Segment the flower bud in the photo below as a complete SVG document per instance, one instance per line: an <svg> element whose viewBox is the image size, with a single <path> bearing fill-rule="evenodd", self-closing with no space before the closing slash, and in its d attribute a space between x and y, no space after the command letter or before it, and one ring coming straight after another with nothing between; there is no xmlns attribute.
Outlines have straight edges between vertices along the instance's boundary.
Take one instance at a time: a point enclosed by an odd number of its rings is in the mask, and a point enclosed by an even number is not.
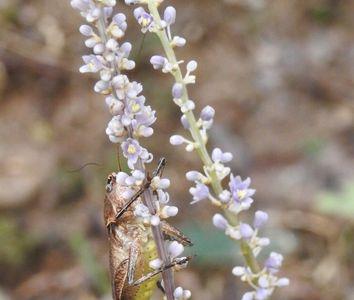
<svg viewBox="0 0 354 300"><path fill-rule="evenodd" d="M172 94L175 99L181 99L183 95L183 85L180 83L175 83L173 86L172 90Z"/></svg>
<svg viewBox="0 0 354 300"><path fill-rule="evenodd" d="M155 270L160 269L162 267L163 263L164 262L160 259L159 258L155 259L149 262L149 267Z"/></svg>
<svg viewBox="0 0 354 300"><path fill-rule="evenodd" d="M196 70L198 65L196 61L193 60L191 61L187 64L187 70L188 72L192 72Z"/></svg>
<svg viewBox="0 0 354 300"><path fill-rule="evenodd" d="M88 25L81 25L79 29L80 33L85 36L89 36L88 37L92 35L94 34L92 33L94 33L92 28Z"/></svg>
<svg viewBox="0 0 354 300"><path fill-rule="evenodd" d="M226 230L226 229L228 226L228 221L220 214L216 214L213 216L213 220L212 220L215 227L221 230Z"/></svg>
<svg viewBox="0 0 354 300"><path fill-rule="evenodd" d="M215 111L214 108L208 105L209 106L204 107L202 111L201 112L200 118L204 121L209 121L213 119L215 115Z"/></svg>
<svg viewBox="0 0 354 300"><path fill-rule="evenodd" d="M150 62L153 66L154 69L159 69L163 68L167 60L165 57L157 55L151 57Z"/></svg>
<svg viewBox="0 0 354 300"><path fill-rule="evenodd" d="M167 25L173 25L171 24L175 23L176 17L176 9L174 7L170 6L169 6L165 9L164 14L164 18L163 18Z"/></svg>
<svg viewBox="0 0 354 300"><path fill-rule="evenodd" d="M170 142L171 144L177 146L175 145L180 145L184 143L185 141L183 137L179 135L174 135L170 137Z"/></svg>
<svg viewBox="0 0 354 300"><path fill-rule="evenodd" d="M261 211L257 211L255 214L253 226L258 229L262 227L268 220L268 214L265 212Z"/></svg>
<svg viewBox="0 0 354 300"><path fill-rule="evenodd" d="M170 254L173 258L177 257L181 254L183 253L184 249L183 245L177 242L178 241L174 241L172 242L171 242L168 248L168 250Z"/></svg>
<svg viewBox="0 0 354 300"><path fill-rule="evenodd" d="M254 232L251 226L245 223L241 223L239 230L240 230L241 237L246 240L251 238Z"/></svg>
<svg viewBox="0 0 354 300"><path fill-rule="evenodd" d="M184 129L188 130L190 129L190 125L186 116L184 115L183 114L180 120Z"/></svg>

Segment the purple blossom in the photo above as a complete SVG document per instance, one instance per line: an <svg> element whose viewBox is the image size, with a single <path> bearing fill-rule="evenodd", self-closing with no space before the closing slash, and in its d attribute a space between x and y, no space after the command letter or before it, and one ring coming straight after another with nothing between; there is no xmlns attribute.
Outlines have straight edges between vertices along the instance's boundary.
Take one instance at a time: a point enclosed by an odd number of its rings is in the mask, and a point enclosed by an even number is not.
<svg viewBox="0 0 354 300"><path fill-rule="evenodd" d="M153 66L154 69L160 69L164 68L164 67L168 61L165 57L157 55L155 55L151 57L150 62Z"/></svg>
<svg viewBox="0 0 354 300"><path fill-rule="evenodd" d="M134 131L134 134L137 136L149 137L153 134L153 130L150 126L156 121L155 111L152 110L150 106L144 106L139 114L137 114L131 123Z"/></svg>
<svg viewBox="0 0 354 300"><path fill-rule="evenodd" d="M283 256L280 254L272 251L268 258L265 262L265 266L269 272L273 274L278 272L282 264L283 260Z"/></svg>
<svg viewBox="0 0 354 300"><path fill-rule="evenodd" d="M120 13L117 13L112 19L112 21L108 29L112 34L115 38L120 38L124 35L127 28L126 17L124 14Z"/></svg>
<svg viewBox="0 0 354 300"><path fill-rule="evenodd" d="M243 181L240 176L238 176L234 177L231 173L230 178L230 182L229 184L230 190L232 194L233 200L238 204L242 204L246 206L247 209L253 202L253 200L251 197L255 194L255 190L253 189L249 189L249 187L251 183L251 179L249 178Z"/></svg>
<svg viewBox="0 0 354 300"><path fill-rule="evenodd" d="M122 113L124 107L124 103L122 101L118 100L111 95L111 96L106 97L105 101L112 115L116 116Z"/></svg>
<svg viewBox="0 0 354 300"><path fill-rule="evenodd" d="M128 162L128 165L130 169L134 169L134 166L137 162L142 153L143 150L138 141L134 139L130 138L127 139L127 140L122 143L121 147L123 151L123 155L127 158Z"/></svg>
<svg viewBox="0 0 354 300"><path fill-rule="evenodd" d="M134 10L134 16L142 28L142 32L145 33L153 28L154 24L154 20L152 16L148 13L141 7L139 7Z"/></svg>
<svg viewBox="0 0 354 300"><path fill-rule="evenodd" d="M86 18L87 22L92 22L96 20L100 17L100 8L91 0L72 0L70 5L74 8L79 10L82 16Z"/></svg>
<svg viewBox="0 0 354 300"><path fill-rule="evenodd" d="M108 124L107 128L106 129L106 133L109 137L110 141L113 143L117 143L122 142L123 138L125 134L125 130L123 125L121 121L121 116L114 116Z"/></svg>
<svg viewBox="0 0 354 300"><path fill-rule="evenodd" d="M209 188L204 184L198 182L195 187L191 187L189 190L193 197L193 201L190 203L193 204L209 197Z"/></svg>
<svg viewBox="0 0 354 300"><path fill-rule="evenodd" d="M101 70L104 66L102 62L102 58L99 56L93 55L93 54L91 55L86 55L82 57L85 64L85 65L80 68L80 72L83 73L89 73L87 72L95 73Z"/></svg>

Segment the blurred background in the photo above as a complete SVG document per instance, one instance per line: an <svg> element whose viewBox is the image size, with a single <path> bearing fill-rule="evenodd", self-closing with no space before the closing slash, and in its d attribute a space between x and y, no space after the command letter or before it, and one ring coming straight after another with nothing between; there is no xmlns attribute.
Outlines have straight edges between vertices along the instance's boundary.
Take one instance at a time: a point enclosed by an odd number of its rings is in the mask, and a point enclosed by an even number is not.
<svg viewBox="0 0 354 300"><path fill-rule="evenodd" d="M212 130L210 143L234 154L233 171L245 177L250 176L257 191L255 209L268 210L271 220L264 235L271 237L273 244L263 255L273 250L282 252L286 257L282 273L291 279L291 286L276 292L273 299L306 300L354 300L354 52L354 0L179 0L164 2L177 6L178 18L174 31L188 39L188 46L178 52L179 59L195 59L199 61L198 83L190 92L199 109L208 104L217 108L216 123ZM93 92L94 77L78 74L82 54L90 53L78 32L82 19L69 5L69 1L23 0L0 0L0 299L111 299L108 272L107 243L102 214L105 181L108 174L117 170L116 151L103 132L110 117L102 97ZM188 268L177 275L177 283L192 290L195 299L239 299L247 287L231 275L231 266L240 262L239 248L211 226L212 207L206 202L190 206L189 186L184 177L186 171L200 167L198 158L170 145L167 140L172 133L181 132L179 112L170 99L171 78L153 71L148 62L150 55L161 52L157 39L149 35L143 40L135 21L131 20L127 37L135 46L132 56L137 62L137 68L129 76L144 83L146 98L159 114L154 136L144 143L158 157L165 156L169 163L165 175L172 179L171 197L181 210L175 224L191 237L196 245L189 252L197 255ZM131 18L132 10L119 6Z"/></svg>

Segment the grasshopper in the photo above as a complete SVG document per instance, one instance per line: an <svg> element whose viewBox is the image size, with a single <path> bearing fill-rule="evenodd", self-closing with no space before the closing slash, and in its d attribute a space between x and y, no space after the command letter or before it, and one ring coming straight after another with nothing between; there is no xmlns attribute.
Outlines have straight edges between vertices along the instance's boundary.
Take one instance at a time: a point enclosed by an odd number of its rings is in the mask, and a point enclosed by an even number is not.
<svg viewBox="0 0 354 300"><path fill-rule="evenodd" d="M180 266L186 264L189 258L183 258L175 259L168 265L164 265L160 269L152 271L148 263L153 259L157 258L157 252L154 240L152 238L151 229L147 227L137 220L133 213L136 205L142 201L140 197L146 189L150 188L151 181L153 177L159 175L165 164L165 160L161 159L158 167L153 173L152 178L148 175L141 189L128 201L123 198L122 194L127 188L118 184L114 173L107 178L106 195L104 201L104 218L106 227L108 232L109 248L109 255L113 300L145 300L150 299L156 285L163 289L156 276L168 268ZM167 221L161 221L161 228L166 239L172 240L176 240L184 245L192 245L191 241L177 229L166 222Z"/></svg>

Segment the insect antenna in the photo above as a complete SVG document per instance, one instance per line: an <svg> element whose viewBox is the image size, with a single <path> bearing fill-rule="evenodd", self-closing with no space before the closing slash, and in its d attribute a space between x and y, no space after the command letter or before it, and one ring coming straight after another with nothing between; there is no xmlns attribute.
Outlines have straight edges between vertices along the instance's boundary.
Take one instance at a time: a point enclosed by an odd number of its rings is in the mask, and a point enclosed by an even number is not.
<svg viewBox="0 0 354 300"><path fill-rule="evenodd" d="M88 162L90 163L85 163L85 164L76 169L71 170L67 170L68 173L73 173L78 172L89 166L95 166L102 167L102 165L98 163L92 162Z"/></svg>

